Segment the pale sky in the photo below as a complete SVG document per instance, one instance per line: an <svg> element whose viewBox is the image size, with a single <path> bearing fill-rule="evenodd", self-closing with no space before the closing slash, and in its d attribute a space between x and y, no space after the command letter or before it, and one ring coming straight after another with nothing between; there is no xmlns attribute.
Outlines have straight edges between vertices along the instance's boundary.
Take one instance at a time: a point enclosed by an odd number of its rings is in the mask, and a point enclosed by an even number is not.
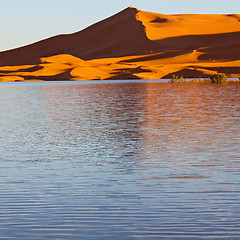
<svg viewBox="0 0 240 240"><path fill-rule="evenodd" d="M71 33L79 31L90 25L106 18L130 6L132 6L145 11L149 11L166 14L201 13L229 14L230 13L240 13L240 0L159 0L73 0L0 0L0 7L1 11L0 16L0 51L6 50L22 46L56 35L66 33Z"/></svg>

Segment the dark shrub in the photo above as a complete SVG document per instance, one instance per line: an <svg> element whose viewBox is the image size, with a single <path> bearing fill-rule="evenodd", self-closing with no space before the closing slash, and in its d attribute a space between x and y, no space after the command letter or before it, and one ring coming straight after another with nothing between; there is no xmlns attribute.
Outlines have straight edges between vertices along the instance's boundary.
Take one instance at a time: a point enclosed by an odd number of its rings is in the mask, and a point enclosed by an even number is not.
<svg viewBox="0 0 240 240"><path fill-rule="evenodd" d="M211 82L214 83L227 83L229 82L228 78L225 74L221 73L217 74L215 74L211 77L210 78Z"/></svg>

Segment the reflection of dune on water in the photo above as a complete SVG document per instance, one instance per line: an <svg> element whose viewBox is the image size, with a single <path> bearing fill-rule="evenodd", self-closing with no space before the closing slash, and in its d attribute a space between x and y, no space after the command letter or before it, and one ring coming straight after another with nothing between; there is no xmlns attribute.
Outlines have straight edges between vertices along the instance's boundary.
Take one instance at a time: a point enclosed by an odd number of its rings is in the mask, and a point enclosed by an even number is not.
<svg viewBox="0 0 240 240"><path fill-rule="evenodd" d="M220 168L226 164L218 159L227 152L227 147L235 143L236 140L232 139L230 144L229 140L225 142L221 139L225 138L234 133L228 132L228 126L222 124L219 120L220 119L232 125L235 118L236 113L234 109L238 105L236 101L238 93L238 87L231 93L229 89L224 86L217 87L206 84L193 84L171 85L162 82L160 88L158 82L148 82L146 90L146 116L144 124L141 126L144 136L145 144L145 148L152 161L147 165L157 166L161 166L166 169L166 174L168 173L173 177L192 178L207 177L218 168ZM231 95L232 93L235 97L231 99L226 98ZM208 158L203 157L208 150ZM217 107L218 103L222 108Z"/></svg>
<svg viewBox="0 0 240 240"><path fill-rule="evenodd" d="M63 146L68 151L69 146L74 146L80 151L79 159L89 157L93 158L97 162L99 157L105 156L107 161L113 160L109 164L114 164L118 167L128 171L132 168L136 168L139 163L139 157L142 153L142 131L141 126L143 123L142 115L145 111L146 101L145 95L146 89L146 83L137 84L131 83L109 83L93 84L61 84L45 85L42 87L49 129L49 134L52 142L56 145ZM72 131L79 133L77 138L68 134ZM88 156L91 152L95 156ZM71 113L68 112L71 108Z"/></svg>

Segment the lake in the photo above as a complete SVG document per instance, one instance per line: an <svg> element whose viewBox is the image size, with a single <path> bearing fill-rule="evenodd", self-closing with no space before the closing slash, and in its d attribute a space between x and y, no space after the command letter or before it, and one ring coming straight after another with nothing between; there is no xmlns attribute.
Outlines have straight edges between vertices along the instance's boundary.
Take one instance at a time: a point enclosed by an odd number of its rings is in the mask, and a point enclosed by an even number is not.
<svg viewBox="0 0 240 240"><path fill-rule="evenodd" d="M34 240L45 239L99 239L104 240L147 239L240 239L240 83L231 83L224 85L197 83L174 84L158 81L137 81L130 81L2 83L0 87L0 239Z"/></svg>

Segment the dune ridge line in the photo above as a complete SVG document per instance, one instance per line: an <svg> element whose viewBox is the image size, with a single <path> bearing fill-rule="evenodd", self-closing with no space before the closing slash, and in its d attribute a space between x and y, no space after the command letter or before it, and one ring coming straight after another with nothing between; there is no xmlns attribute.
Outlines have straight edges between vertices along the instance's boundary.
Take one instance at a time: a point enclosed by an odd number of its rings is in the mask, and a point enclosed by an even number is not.
<svg viewBox="0 0 240 240"><path fill-rule="evenodd" d="M223 73L230 77L236 78L240 77L240 14L182 14L168 15L142 11L133 7L129 7L112 16L73 34L64 34L53 37L22 47L6 51L0 53L0 81L36 81L69 80L138 79L154 79L169 78L173 75L181 75L187 78L204 78L219 73Z"/></svg>

